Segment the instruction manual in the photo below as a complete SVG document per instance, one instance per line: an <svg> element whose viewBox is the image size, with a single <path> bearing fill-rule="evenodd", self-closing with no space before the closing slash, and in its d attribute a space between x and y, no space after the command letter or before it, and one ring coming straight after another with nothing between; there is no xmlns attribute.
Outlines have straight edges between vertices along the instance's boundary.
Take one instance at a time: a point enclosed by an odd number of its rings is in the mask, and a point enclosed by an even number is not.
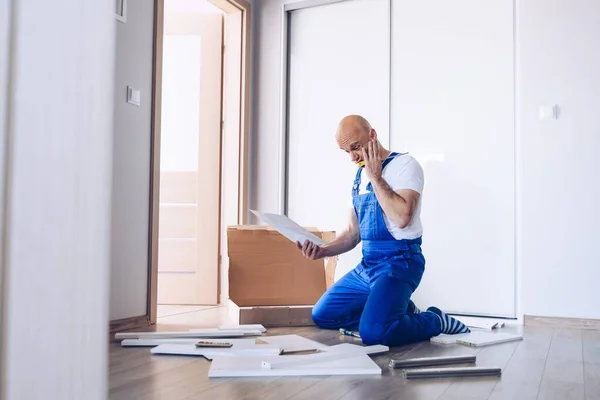
<svg viewBox="0 0 600 400"><path fill-rule="evenodd" d="M322 245L326 242L320 238L299 225L295 222L286 216L282 215L267 213L251 210L251 212L257 216L260 220L267 224L293 242L299 242L302 244L306 239L318 245Z"/></svg>

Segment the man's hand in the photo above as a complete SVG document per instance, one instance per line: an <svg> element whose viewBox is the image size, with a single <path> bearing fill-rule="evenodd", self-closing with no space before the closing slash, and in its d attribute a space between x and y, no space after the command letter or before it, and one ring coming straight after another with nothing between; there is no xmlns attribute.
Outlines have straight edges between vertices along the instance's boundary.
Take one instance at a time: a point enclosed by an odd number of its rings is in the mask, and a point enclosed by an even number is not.
<svg viewBox="0 0 600 400"><path fill-rule="evenodd" d="M365 169L369 176L370 180L374 180L382 176L382 160L377 142L377 141L372 139L362 148L363 158L365 162Z"/></svg>
<svg viewBox="0 0 600 400"><path fill-rule="evenodd" d="M324 248L308 240L306 240L303 245L299 242L296 243L297 246L302 252L305 257L312 260L316 260L327 256Z"/></svg>

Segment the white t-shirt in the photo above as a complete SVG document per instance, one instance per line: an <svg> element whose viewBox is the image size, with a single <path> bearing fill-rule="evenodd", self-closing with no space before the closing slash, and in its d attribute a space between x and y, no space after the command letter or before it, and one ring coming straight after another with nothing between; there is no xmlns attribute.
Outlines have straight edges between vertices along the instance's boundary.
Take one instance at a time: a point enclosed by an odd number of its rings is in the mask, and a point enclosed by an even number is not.
<svg viewBox="0 0 600 400"><path fill-rule="evenodd" d="M398 240L405 239L414 239L420 237L423 232L420 216L421 206L421 201L424 184L424 175L422 167L416 159L408 154L400 154L387 164L382 173L382 177L394 191L405 189L410 189L416 191L421 195L414 210L412 218L407 227L403 229L400 228L384 214L384 219L387 227L394 238ZM367 173L364 169L361 174L361 182L359 194L367 193L366 187L370 180Z"/></svg>

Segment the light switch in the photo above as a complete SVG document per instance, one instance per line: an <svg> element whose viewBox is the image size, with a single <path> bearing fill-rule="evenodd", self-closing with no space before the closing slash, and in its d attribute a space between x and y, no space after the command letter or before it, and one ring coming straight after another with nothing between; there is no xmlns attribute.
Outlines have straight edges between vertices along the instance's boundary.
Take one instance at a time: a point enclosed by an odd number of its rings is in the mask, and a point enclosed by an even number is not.
<svg viewBox="0 0 600 400"><path fill-rule="evenodd" d="M558 105L555 105L551 106L540 106L539 111L539 119L542 120L554 120L558 119Z"/></svg>
<svg viewBox="0 0 600 400"><path fill-rule="evenodd" d="M127 102L134 105L139 106L140 106L140 101L141 95L140 91L132 88L133 87L127 86Z"/></svg>

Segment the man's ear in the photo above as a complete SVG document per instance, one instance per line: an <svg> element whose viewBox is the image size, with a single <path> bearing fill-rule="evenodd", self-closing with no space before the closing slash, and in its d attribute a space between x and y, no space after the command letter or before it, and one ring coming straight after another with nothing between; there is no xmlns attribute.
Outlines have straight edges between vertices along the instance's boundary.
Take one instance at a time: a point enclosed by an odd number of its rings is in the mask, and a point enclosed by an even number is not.
<svg viewBox="0 0 600 400"><path fill-rule="evenodd" d="M372 128L370 132L370 134L369 134L371 139L376 140L377 138L377 132Z"/></svg>

